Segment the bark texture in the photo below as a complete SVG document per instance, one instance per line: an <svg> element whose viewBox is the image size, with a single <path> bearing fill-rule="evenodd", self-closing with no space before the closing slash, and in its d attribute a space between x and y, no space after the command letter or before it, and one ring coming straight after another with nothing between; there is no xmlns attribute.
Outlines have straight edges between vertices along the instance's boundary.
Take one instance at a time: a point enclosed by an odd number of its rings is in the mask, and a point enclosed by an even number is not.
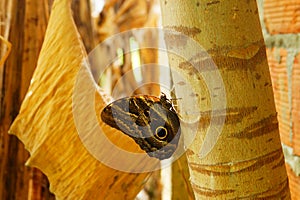
<svg viewBox="0 0 300 200"><path fill-rule="evenodd" d="M201 116L198 130L192 130L187 126L181 129L186 138L192 131L197 131L195 139L187 151L188 160L191 174L191 181L196 199L230 199L234 198L257 199L275 198L290 199L288 183L280 141L272 88L265 50L259 19L256 1L239 1L235 0L221 1L203 1L193 0L185 1L161 0L164 27L180 32L195 40L207 51L217 67L215 69L211 67L212 63L208 57L193 51L185 42L177 43L177 48L181 48L191 53L188 61L171 55L169 59L172 67L177 70L186 78L186 82L180 82L174 77L176 96L187 99L196 97ZM222 87L209 88L209 84L202 78L210 74L221 74L223 83ZM181 87L186 84L190 84L194 91L184 91ZM183 108L179 105L180 113L185 121ZM221 96L219 90L224 87L225 95ZM226 107L219 106L226 100ZM217 130L221 125L222 129Z"/></svg>
<svg viewBox="0 0 300 200"><path fill-rule="evenodd" d="M29 86L31 78L37 62L37 58L43 41L49 13L48 1L36 1L30 0L22 1L6 0L1 2L0 10L2 14L1 19L3 26L1 24L1 34L12 43L12 53L6 63L0 67L0 86L1 90L0 95L0 133L1 159L0 179L2 180L0 186L0 199L53 199L53 195L49 194L47 180L39 170L24 165L29 156L22 143L14 136L10 136L6 133L14 118L18 113L20 106ZM4 48L1 48L1 56L7 53L6 44L2 42ZM37 177L39 179L32 180Z"/></svg>

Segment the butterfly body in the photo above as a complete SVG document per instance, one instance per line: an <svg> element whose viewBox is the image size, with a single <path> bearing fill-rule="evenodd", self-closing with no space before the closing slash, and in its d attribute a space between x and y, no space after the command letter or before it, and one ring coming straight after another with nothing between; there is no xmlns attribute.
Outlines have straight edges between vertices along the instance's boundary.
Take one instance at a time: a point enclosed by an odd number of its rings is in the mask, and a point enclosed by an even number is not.
<svg viewBox="0 0 300 200"><path fill-rule="evenodd" d="M101 114L101 119L108 125L121 131L133 139L149 156L158 158L159 160L170 158L176 149L180 135L180 122L176 112L171 103L163 93L160 98L154 96L144 95L122 98L113 102L104 108Z"/></svg>

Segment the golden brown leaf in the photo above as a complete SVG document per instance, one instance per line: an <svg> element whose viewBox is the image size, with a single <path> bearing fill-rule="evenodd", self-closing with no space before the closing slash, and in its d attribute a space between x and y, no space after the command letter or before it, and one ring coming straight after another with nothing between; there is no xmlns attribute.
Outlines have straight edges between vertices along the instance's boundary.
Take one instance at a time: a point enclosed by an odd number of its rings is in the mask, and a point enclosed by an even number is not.
<svg viewBox="0 0 300 200"><path fill-rule="evenodd" d="M82 66L82 62L86 54L71 15L70 4L70 0L61 0L54 3L43 46L39 56L38 64L33 76L31 85L21 107L19 114L11 127L9 132L15 135L24 143L26 148L30 152L31 156L26 164L39 168L48 176L50 183L51 191L55 194L57 199L133 199L142 187L147 173L136 174L123 172L109 167L103 164L90 154L81 141L74 123L73 102L72 103L75 82L79 71ZM106 126L100 120L100 125L105 132L116 145L129 151L139 152L141 151L135 143L129 137L125 137L122 133ZM106 104L106 99L96 91L95 94L95 107L99 112ZM93 129L93 127L89 127L90 113L84 112L78 116L87 125L86 130ZM98 152L103 151L102 146L98 146ZM75 106L81 107L86 104L80 104L80 103ZM118 155L109 155L113 157ZM80 78L84 79L84 75Z"/></svg>

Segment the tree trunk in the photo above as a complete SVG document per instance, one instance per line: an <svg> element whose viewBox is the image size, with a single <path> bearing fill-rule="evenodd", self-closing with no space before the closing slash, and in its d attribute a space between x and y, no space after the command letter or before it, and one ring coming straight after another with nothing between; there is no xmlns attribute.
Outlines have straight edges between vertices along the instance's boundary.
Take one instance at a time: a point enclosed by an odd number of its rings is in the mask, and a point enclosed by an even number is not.
<svg viewBox="0 0 300 200"><path fill-rule="evenodd" d="M54 197L43 191L48 191L47 180L39 170L24 165L29 156L22 143L14 136L9 136L7 132L11 124L18 112L21 103L26 93L31 80L32 75L36 65L39 52L42 45L44 35L46 28L49 12L48 1L35 1L31 0L23 1L18 1L10 0L1 3L1 9L7 18L3 18L5 30L1 30L1 35L3 34L12 44L12 52L3 68L0 66L1 70L0 75L0 81L1 97L4 96L0 101L0 141L1 145L0 154L1 162L0 177L2 181L0 183L0 199L43 199L50 199ZM1 48L1 55L5 52L4 48ZM32 180L36 177L41 177L37 180Z"/></svg>
<svg viewBox="0 0 300 200"><path fill-rule="evenodd" d="M290 199L288 184L278 130L278 125L264 43L261 31L256 1L239 1L233 0L223 1L193 0L183 1L161 0L164 27L180 32L195 40L207 51L217 67L213 68L211 60L190 48L189 43L176 41L177 47L183 49L191 54L187 61L173 55L169 58L172 69L178 71L187 79L184 84L174 77L176 96L183 98L179 112L185 122L184 110L190 99L196 97L200 113L200 126L197 130L195 139L187 151L188 160L191 173L191 181L196 199L221 199L244 198L250 199L257 198L273 198ZM192 133L190 126L182 126L183 136L188 137L187 133ZM193 91L184 91L181 86L185 84L191 84ZM219 80L216 74L221 76ZM215 83L211 80L219 81Z"/></svg>
<svg viewBox="0 0 300 200"><path fill-rule="evenodd" d="M8 136L7 132L10 124L16 115L17 115L20 104L21 82L22 52L24 31L12 31L18 29L22 30L24 26L25 2L23 1L11 1L11 13L6 13L11 16L11 25L9 28L9 41L13 42L13 47L11 53L3 70L2 89L3 101L1 101L0 126L0 136L1 134L0 142L2 142L0 156L1 160L0 179L1 177L0 186L0 198L3 199L18 199L16 198L27 199L28 185L23 183L29 182L29 168L24 165L25 162L28 157L28 153L24 148L22 143L14 136Z"/></svg>

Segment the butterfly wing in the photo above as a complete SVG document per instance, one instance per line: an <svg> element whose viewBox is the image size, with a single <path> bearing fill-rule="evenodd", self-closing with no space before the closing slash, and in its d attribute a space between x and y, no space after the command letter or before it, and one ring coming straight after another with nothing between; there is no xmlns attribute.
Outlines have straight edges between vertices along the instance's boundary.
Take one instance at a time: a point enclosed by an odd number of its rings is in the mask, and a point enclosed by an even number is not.
<svg viewBox="0 0 300 200"><path fill-rule="evenodd" d="M153 96L144 95L142 96L137 96L124 98L117 100L105 107L101 114L102 120L107 124L121 131L135 140L136 143L152 157L155 157L159 159L165 159L170 157L176 149L180 134L180 124L179 119L171 103L162 98L161 99Z"/></svg>

